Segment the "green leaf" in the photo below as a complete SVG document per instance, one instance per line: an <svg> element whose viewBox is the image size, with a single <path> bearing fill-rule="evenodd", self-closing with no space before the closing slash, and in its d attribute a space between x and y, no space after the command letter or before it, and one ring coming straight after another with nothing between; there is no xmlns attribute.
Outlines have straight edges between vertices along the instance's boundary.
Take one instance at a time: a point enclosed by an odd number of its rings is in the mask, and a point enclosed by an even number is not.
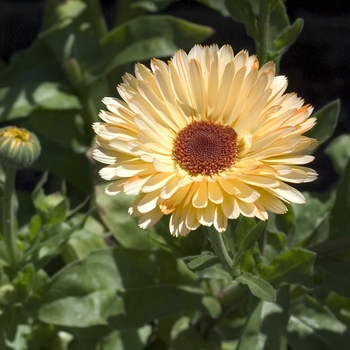
<svg viewBox="0 0 350 350"><path fill-rule="evenodd" d="M342 177L337 187L335 200L333 208L331 212L330 231L330 238L335 239L343 237L348 235L350 231L349 221L350 203L350 158L345 169Z"/></svg>
<svg viewBox="0 0 350 350"><path fill-rule="evenodd" d="M259 342L260 332L260 327L264 302L262 300L255 298L251 296L249 302L249 307L245 324L239 338L239 343L236 350L256 349Z"/></svg>
<svg viewBox="0 0 350 350"><path fill-rule="evenodd" d="M236 280L240 282L240 283L248 286L252 294L262 300L269 302L274 302L276 299L276 293L272 286L266 281L263 279L250 273L245 273L236 278Z"/></svg>
<svg viewBox="0 0 350 350"><path fill-rule="evenodd" d="M221 279L229 281L232 281L232 277L222 266L218 259L213 253L209 252L204 252L203 254L190 260L188 263L189 268L200 277L206 279Z"/></svg>
<svg viewBox="0 0 350 350"><path fill-rule="evenodd" d="M311 116L316 117L317 121L316 125L309 131L307 132L306 136L317 139L320 145L327 141L332 135L338 123L338 119L340 111L340 99L335 100L330 102L324 106L319 110Z"/></svg>
<svg viewBox="0 0 350 350"><path fill-rule="evenodd" d="M338 137L331 142L329 146L325 149L325 153L331 160L333 164L334 168L338 174L338 175L342 175L346 167L347 163L350 158L350 135L345 134Z"/></svg>
<svg viewBox="0 0 350 350"><path fill-rule="evenodd" d="M250 2L246 0L226 0L225 4L227 9L234 21L240 22L244 24L248 35L257 41L258 35L256 24L256 19L251 6Z"/></svg>
<svg viewBox="0 0 350 350"><path fill-rule="evenodd" d="M251 249L253 248L256 242L260 236L264 229L265 225L264 221L260 221L248 232L247 232L239 247L237 252L234 258L234 264L235 266L240 263L241 258Z"/></svg>
<svg viewBox="0 0 350 350"><path fill-rule="evenodd" d="M346 326L337 320L335 316L331 313L327 307L323 307L318 304L316 300L308 296L292 299L290 309L291 316L288 323L286 335L288 341L293 349L304 350L314 350L325 349L334 350L345 349L344 345L350 343L350 333Z"/></svg>
<svg viewBox="0 0 350 350"><path fill-rule="evenodd" d="M316 254L310 251L300 248L294 248L276 256L269 265L264 268L262 274L263 279L267 280L275 287L279 285L283 282L288 283L302 283L307 277L311 275Z"/></svg>
<svg viewBox="0 0 350 350"><path fill-rule="evenodd" d="M102 39L100 50L93 55L89 56L84 76L87 83L92 81L111 72L116 67L130 62L141 61L155 57L167 57L172 55L178 49L187 49L209 37L214 32L211 28L191 23L184 20L169 16L158 15L136 18L115 28L111 31Z"/></svg>
<svg viewBox="0 0 350 350"><path fill-rule="evenodd" d="M161 250L149 252L142 252L119 247L112 250L107 249L91 252L84 260L73 263L55 275L40 297L31 300L27 307L27 312L34 317L39 318L42 322L75 327L84 327L96 325L109 325L115 329L122 329L139 327L157 318L166 317L186 311L195 310L201 310L205 312L206 308L202 301L204 294L200 289L194 287L196 277L180 259L175 260L171 254Z"/></svg>
<svg viewBox="0 0 350 350"><path fill-rule="evenodd" d="M325 281L330 288L340 295L346 297L350 297L350 277L349 273L350 269L350 263L343 260L337 259L330 257L322 259L317 259L315 267L323 273Z"/></svg>
<svg viewBox="0 0 350 350"><path fill-rule="evenodd" d="M227 1L223 0L197 0L197 2L201 3L220 13L222 16L226 17L231 16L226 8L225 3Z"/></svg>
<svg viewBox="0 0 350 350"><path fill-rule="evenodd" d="M329 234L327 225L323 225L326 219L330 214L334 201L334 192L326 193L311 193L305 192L304 194L306 201L303 205L291 204L294 212L295 239L294 244L305 246L312 238L315 245L315 237L313 237L313 233L319 228L323 229L324 232L319 231L318 235L322 236L322 239L327 239Z"/></svg>
<svg viewBox="0 0 350 350"><path fill-rule="evenodd" d="M62 73L60 68L51 52L43 42L39 41L35 41L30 48L19 52L14 55L8 67L0 72L0 121L9 120L21 117L26 117L33 111L38 108L54 108L63 111L67 109L77 109L81 108L80 102L72 89L68 86L67 81Z"/></svg>
<svg viewBox="0 0 350 350"><path fill-rule="evenodd" d="M172 330L172 339L168 347L174 350L190 350L197 349L216 350L220 345L220 340L218 336L213 332L209 332L208 336L204 337L196 326L192 324L192 320L188 317L181 317L175 324Z"/></svg>

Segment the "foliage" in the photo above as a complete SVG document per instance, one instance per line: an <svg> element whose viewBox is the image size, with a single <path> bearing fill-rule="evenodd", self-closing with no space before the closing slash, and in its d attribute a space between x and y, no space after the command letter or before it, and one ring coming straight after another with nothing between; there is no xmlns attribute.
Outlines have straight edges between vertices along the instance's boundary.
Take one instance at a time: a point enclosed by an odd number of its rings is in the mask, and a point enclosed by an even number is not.
<svg viewBox="0 0 350 350"><path fill-rule="evenodd" d="M143 231L127 213L131 197L106 195L103 190L106 185L97 179L97 166L91 161L90 150L93 140L91 123L96 121L102 97L112 95L121 76L135 62L157 57L167 58L180 48L187 49L209 37L214 30L175 17L157 14L175 1L120 1L117 24L108 31L97 0L47 0L40 33L29 49L16 53L9 64L0 71L0 121L28 128L37 134L42 146L42 154L32 169L44 172L30 196L20 191L16 192L16 246L20 255L14 264L10 258L4 231L0 237L0 348L6 350L123 350L153 349L294 350L346 349L350 339L349 215L350 209L350 160L349 135L343 135L331 141L325 150L339 176L338 182L325 193L305 192L306 205L290 205L287 215L271 215L266 225L251 218L242 217L232 222L223 236L234 265L230 271L226 269L214 253L202 227L182 239L169 236L166 218L153 228ZM221 1L197 0L213 10L244 24L247 32L255 41L257 54L261 63L273 59L278 66L282 56L297 38L303 23L299 18L291 25L283 0L231 0ZM337 99L315 112L318 124L308 135L319 140L320 146L329 140L337 124L340 104ZM0 196L4 197L6 175L0 168ZM47 189L62 181L60 190L47 195Z"/></svg>

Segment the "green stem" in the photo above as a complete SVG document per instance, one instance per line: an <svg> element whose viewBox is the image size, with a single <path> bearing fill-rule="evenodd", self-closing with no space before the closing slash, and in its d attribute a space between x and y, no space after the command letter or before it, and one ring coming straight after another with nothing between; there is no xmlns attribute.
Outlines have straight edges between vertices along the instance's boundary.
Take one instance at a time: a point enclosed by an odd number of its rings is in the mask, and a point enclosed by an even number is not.
<svg viewBox="0 0 350 350"><path fill-rule="evenodd" d="M212 226L208 228L208 236L214 251L217 256L220 260L222 264L227 270L231 272L233 266L233 262L226 249L226 247L223 238L223 234L215 230L216 229Z"/></svg>
<svg viewBox="0 0 350 350"><path fill-rule="evenodd" d="M261 65L262 65L268 61L268 39L269 23L270 11L269 4L269 0L260 0L259 4L260 4L259 12L258 27L258 40L256 43L256 49L258 58Z"/></svg>
<svg viewBox="0 0 350 350"><path fill-rule="evenodd" d="M15 188L15 184L16 168L10 166L6 166L6 176L4 189L3 204L3 230L4 240L8 253L11 265L15 268L17 264L18 258L18 252L16 244L16 234L14 226L15 221L14 208Z"/></svg>

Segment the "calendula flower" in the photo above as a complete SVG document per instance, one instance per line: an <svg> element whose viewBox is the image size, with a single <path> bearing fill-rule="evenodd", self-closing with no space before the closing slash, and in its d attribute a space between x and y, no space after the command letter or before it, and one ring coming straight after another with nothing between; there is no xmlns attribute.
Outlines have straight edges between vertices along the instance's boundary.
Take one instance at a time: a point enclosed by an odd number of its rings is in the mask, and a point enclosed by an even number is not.
<svg viewBox="0 0 350 350"><path fill-rule="evenodd" d="M104 98L108 111L101 111L100 116L104 122L94 124L98 145L93 158L107 165L100 172L101 177L112 182L105 190L110 196L121 193L138 196L128 212L138 218L140 227L145 228L152 226L164 215L171 215L169 226L171 234L177 236L186 234L202 225L215 227L219 232L225 231L228 219L236 219L241 215L266 220L269 212L281 214L288 210L283 202L303 203L305 199L301 193L286 183L294 184L312 181L317 177L316 171L303 166L314 158L306 153L318 144L315 140L302 135L315 124L315 118L309 118L313 109L294 93L286 93L287 79L282 76L275 76L275 65L270 61L260 68L257 57L244 50L235 55L231 47L226 45L219 49L216 45L202 47L197 45L187 54L181 50L177 51L168 63L155 59L151 60L151 70L140 64L135 65L135 76L126 73L117 89L122 99Z"/></svg>

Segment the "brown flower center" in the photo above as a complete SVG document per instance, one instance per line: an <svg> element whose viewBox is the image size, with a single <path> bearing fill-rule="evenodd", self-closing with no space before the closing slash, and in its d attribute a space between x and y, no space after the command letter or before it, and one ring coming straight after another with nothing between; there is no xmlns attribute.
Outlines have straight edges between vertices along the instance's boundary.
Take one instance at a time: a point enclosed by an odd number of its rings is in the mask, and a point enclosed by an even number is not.
<svg viewBox="0 0 350 350"><path fill-rule="evenodd" d="M174 160L182 169L186 171L192 176L201 175L205 175L209 176L217 174L228 169L233 166L237 159L237 152L238 148L237 141L237 134L234 129L229 126L207 120L194 121L179 131L174 141L173 146L172 156Z"/></svg>

